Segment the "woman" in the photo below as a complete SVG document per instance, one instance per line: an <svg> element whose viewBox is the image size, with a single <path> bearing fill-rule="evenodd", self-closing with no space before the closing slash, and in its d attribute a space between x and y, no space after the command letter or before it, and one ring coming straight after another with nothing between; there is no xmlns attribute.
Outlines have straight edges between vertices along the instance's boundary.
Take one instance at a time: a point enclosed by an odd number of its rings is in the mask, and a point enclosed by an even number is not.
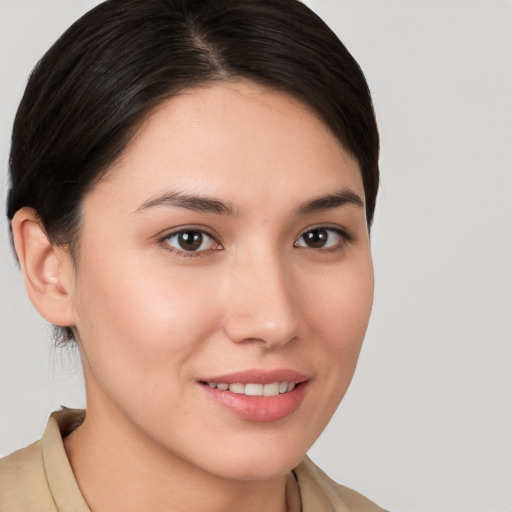
<svg viewBox="0 0 512 512"><path fill-rule="evenodd" d="M357 63L323 22L296 0L233 1L107 0L74 24L45 55L30 79L14 124L8 209L14 243L30 299L44 318L56 326L62 341L75 340L81 353L87 394L87 412L66 410L53 414L42 440L9 456L0 463L0 504L2 510L302 510L381 510L359 494L332 482L304 456L330 419L350 383L369 318L373 294L373 276L368 235L378 187L378 136L369 91Z"/></svg>

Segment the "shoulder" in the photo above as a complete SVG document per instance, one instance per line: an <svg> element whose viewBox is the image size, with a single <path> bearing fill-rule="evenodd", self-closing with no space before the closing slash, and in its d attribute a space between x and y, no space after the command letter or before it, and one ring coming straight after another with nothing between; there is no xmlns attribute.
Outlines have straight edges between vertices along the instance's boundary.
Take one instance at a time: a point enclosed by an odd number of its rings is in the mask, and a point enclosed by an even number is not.
<svg viewBox="0 0 512 512"><path fill-rule="evenodd" d="M52 512L56 510L52 496L45 475L41 446L41 441L39 441L0 459L0 511L5 512L19 512L21 505L24 511Z"/></svg>
<svg viewBox="0 0 512 512"><path fill-rule="evenodd" d="M334 481L329 477L307 457L293 470L298 481L301 494L303 508L303 512L384 512L384 510L373 502L359 493Z"/></svg>
<svg viewBox="0 0 512 512"><path fill-rule="evenodd" d="M64 409L53 413L50 418L42 439L0 460L0 512L57 512L61 510L72 510L76 512L90 512L81 494L65 452L62 436L65 435L82 422L85 415L84 411Z"/></svg>

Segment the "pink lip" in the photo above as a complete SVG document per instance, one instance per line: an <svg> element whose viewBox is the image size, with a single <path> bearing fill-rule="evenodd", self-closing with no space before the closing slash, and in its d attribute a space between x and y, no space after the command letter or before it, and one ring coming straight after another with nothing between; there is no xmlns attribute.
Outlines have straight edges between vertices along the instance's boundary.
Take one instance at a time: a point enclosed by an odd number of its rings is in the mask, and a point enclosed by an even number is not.
<svg viewBox="0 0 512 512"><path fill-rule="evenodd" d="M245 384L249 383L266 384L276 382L292 382L299 383L308 380L309 377L295 370L287 369L263 370L253 369L243 371L235 372L223 375L204 378L199 379L202 382L225 383L230 384L241 383Z"/></svg>
<svg viewBox="0 0 512 512"><path fill-rule="evenodd" d="M291 414L299 408L305 396L309 383L308 377L294 370L280 369L271 371L251 370L232 373L200 380L199 384L207 396L236 416L247 421L258 422L270 422L280 420ZM228 390L224 391L217 388L210 388L206 383L208 382L232 384L237 383L249 383L266 384L276 382L294 382L298 385L291 391L274 396L250 396L234 393Z"/></svg>

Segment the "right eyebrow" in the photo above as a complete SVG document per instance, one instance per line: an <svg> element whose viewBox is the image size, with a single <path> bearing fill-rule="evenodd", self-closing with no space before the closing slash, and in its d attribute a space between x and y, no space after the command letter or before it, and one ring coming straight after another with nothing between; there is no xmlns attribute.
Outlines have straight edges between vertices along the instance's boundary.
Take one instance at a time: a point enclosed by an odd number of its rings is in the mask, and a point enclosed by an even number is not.
<svg viewBox="0 0 512 512"><path fill-rule="evenodd" d="M174 191L165 192L149 199L140 205L135 211L136 212L156 207L178 207L187 209L198 212L202 212L213 213L223 215L235 216L236 212L232 205L215 198L207 196L197 195Z"/></svg>

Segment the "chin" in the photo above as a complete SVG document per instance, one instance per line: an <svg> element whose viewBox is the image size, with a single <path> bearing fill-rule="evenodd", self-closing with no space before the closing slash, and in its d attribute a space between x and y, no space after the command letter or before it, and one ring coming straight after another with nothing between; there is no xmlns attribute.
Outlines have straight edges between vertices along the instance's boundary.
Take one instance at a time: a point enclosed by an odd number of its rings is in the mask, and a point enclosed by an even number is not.
<svg viewBox="0 0 512 512"><path fill-rule="evenodd" d="M237 480L271 480L284 476L300 463L304 456L308 447L304 447L290 444L289 447L285 442L267 444L262 440L255 440L247 450L247 446L243 448L234 446L220 457L218 457L215 472L225 478Z"/></svg>
<svg viewBox="0 0 512 512"><path fill-rule="evenodd" d="M246 460L229 467L225 468L225 472L222 476L229 479L247 481L261 481L278 479L290 472L300 461L303 458L303 454L298 460L272 460L267 457L264 461L258 460L259 461Z"/></svg>

